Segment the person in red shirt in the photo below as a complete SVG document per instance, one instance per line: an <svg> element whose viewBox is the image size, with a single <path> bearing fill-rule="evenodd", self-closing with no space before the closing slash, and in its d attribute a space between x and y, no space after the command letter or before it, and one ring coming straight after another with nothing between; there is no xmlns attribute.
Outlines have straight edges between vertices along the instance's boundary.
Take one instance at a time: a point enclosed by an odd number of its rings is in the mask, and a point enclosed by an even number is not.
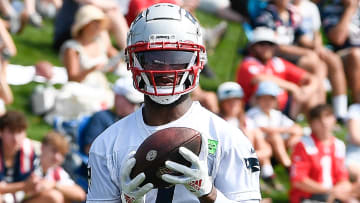
<svg viewBox="0 0 360 203"><path fill-rule="evenodd" d="M237 82L244 88L244 99L247 104L252 105L254 102L254 94L259 83L266 80L274 82L285 91L279 93L278 100L278 105L279 109L284 110L288 101L288 91L292 96L294 101L291 106L290 117L296 117L303 107L305 111L314 106L325 101L324 95L321 91L325 91L321 87L322 83L312 74L281 58L275 56L276 44L276 37L274 31L265 27L259 27L254 30L252 40L251 38L247 48L247 55L238 67L237 74Z"/></svg>
<svg viewBox="0 0 360 203"><path fill-rule="evenodd" d="M333 136L333 130L336 123L336 119L330 106L326 104L320 104L311 109L308 116L312 133L310 136L303 136L301 141L296 145L292 155L292 165L290 169L290 179L291 185L289 198L291 203L299 203L305 200L314 200L322 202L334 202L335 199L345 203L352 198L352 186L348 179L349 177L344 161L345 157L345 143Z"/></svg>

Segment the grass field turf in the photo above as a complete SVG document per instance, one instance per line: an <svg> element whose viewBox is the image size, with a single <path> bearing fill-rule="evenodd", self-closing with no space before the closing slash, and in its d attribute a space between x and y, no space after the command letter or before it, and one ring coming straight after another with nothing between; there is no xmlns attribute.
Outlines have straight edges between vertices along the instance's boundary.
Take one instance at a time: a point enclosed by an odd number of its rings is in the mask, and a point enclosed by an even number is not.
<svg viewBox="0 0 360 203"><path fill-rule="evenodd" d="M225 81L234 80L237 65L241 59L241 55L239 53L239 49L245 46L247 40L244 35L241 25L236 23L228 22L228 28L223 39L219 43L215 50L208 53L208 63L216 75L216 79L210 79L202 77L200 81L201 85L204 89L215 91L218 85ZM52 37L53 29L52 22L47 20L41 29L36 29L30 26L26 27L23 33L19 35L14 35L13 38L16 44L18 52L17 56L11 59L11 64L32 65L41 60L47 60L58 66L62 65L59 60L58 55L52 48ZM9 106L9 109L19 110L25 113L29 122L28 134L30 138L40 140L46 132L52 128L43 121L42 117L34 115L31 112L29 99L33 88L37 85L34 82L27 85L19 86L10 86L14 94L15 100L13 104ZM214 26L222 20L211 15L201 12L197 12L197 17L205 28ZM272 191L269 193L263 193L263 197L271 197L274 202L288 202L287 191ZM277 166L275 169L277 177L287 190L289 187L288 176L283 167ZM338 134L343 140L345 133L342 128ZM115 77L109 74L109 78L114 81Z"/></svg>

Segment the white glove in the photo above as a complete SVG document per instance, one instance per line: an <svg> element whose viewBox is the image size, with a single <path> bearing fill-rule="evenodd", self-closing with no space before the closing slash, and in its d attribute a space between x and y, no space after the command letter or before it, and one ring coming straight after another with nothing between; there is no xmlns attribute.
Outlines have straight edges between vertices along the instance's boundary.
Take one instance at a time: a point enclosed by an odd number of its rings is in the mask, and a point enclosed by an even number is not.
<svg viewBox="0 0 360 203"><path fill-rule="evenodd" d="M143 173L138 174L134 179L131 179L130 176L131 171L136 163L136 159L133 157L135 153L135 151L131 151L133 152L130 152L125 163L121 168L120 174L121 186L122 190L121 193L121 197L122 203L144 203L145 201L145 197L146 193L150 191L154 187L153 184L149 183L141 187L138 186L145 180L145 174Z"/></svg>
<svg viewBox="0 0 360 203"><path fill-rule="evenodd" d="M166 167L174 171L180 172L185 175L181 176L177 176L166 174L162 175L162 179L167 182L174 184L182 184L191 192L196 196L199 197L209 194L211 192L213 185L211 179L208 175L208 170L206 162L200 161L199 157L192 152L188 149L184 147L180 147L179 152L186 160L192 163L192 168L177 163L172 161L166 161L165 163Z"/></svg>

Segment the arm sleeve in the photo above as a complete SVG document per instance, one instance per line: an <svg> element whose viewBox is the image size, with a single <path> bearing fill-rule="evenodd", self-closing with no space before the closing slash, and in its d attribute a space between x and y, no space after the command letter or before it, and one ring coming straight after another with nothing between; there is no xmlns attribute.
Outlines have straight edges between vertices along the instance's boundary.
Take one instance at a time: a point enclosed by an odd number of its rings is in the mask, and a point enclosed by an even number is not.
<svg viewBox="0 0 360 203"><path fill-rule="evenodd" d="M110 173L112 174L108 166L108 158L97 154L93 152L90 152L88 170L89 185L87 197L87 202L112 202L116 203L120 202L120 191L116 184L112 181Z"/></svg>
<svg viewBox="0 0 360 203"><path fill-rule="evenodd" d="M236 131L234 135L227 135L233 137L236 139L231 139L224 143L224 146L222 146L222 154L220 158L219 168L217 172L216 176L214 180L214 184L217 189L222 192L225 197L234 201L238 201L261 200L260 188L259 184L260 166L255 152L250 142L240 130ZM216 201L219 202L229 202L227 201ZM222 198L221 193L218 198ZM225 166L227 167L220 167Z"/></svg>
<svg viewBox="0 0 360 203"><path fill-rule="evenodd" d="M295 148L291 157L292 161L292 165L290 170L290 180L292 183L296 182L301 181L306 177L308 177L308 175L310 172L310 167L311 167L309 158L306 153L303 145L300 141L295 147Z"/></svg>

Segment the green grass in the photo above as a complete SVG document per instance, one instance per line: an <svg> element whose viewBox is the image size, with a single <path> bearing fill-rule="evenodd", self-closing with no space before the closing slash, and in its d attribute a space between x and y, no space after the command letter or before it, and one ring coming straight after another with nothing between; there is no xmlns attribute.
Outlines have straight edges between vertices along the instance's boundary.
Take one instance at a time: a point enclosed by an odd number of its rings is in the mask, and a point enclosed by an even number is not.
<svg viewBox="0 0 360 203"><path fill-rule="evenodd" d="M235 75L236 69L241 57L238 53L238 49L242 47L247 43L241 25L229 22L227 31L223 39L213 52L208 53L208 61L209 65L218 76L214 79L210 79L202 77L200 81L201 85L204 89L215 91L218 85L224 81L235 80ZM32 65L41 60L47 60L57 66L61 66L57 53L52 48L52 35L53 29L51 21L45 21L45 26L40 29L36 29L28 25L22 34L13 36L15 42L18 50L17 56L11 59L11 64ZM33 82L29 84L21 86L11 86L15 97L15 102L8 108L21 111L25 113L29 122L28 134L30 138L40 140L45 133L51 129L43 120L40 116L32 115L30 107L30 96L33 89L37 84ZM211 15L201 12L197 12L197 17L204 27L212 27L221 21L217 18ZM274 202L288 202L287 192L273 191L269 193L263 193L263 197L271 197ZM289 177L283 167L276 166L275 169L277 176L281 183L288 189L289 187ZM344 128L340 128L340 130L337 134L340 138L344 139L345 132ZM110 75L109 77L113 82L115 77Z"/></svg>

